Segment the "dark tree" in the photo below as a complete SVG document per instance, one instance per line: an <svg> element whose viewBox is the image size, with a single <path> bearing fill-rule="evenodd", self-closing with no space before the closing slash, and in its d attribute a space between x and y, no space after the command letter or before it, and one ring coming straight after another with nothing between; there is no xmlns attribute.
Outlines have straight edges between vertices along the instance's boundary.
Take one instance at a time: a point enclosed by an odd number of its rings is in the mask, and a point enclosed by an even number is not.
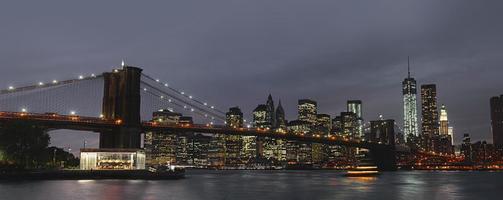
<svg viewBox="0 0 503 200"><path fill-rule="evenodd" d="M4 156L9 160L22 167L27 168L37 168L46 164L43 160L45 152L46 153L50 138L46 131L41 127L25 122L9 122L0 124L0 151L4 151Z"/></svg>

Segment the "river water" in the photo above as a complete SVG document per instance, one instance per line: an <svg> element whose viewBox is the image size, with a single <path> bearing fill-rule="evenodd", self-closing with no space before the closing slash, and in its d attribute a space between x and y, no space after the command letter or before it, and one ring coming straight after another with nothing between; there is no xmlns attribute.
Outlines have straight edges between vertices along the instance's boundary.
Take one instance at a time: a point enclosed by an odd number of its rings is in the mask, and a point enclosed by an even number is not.
<svg viewBox="0 0 503 200"><path fill-rule="evenodd" d="M32 181L0 182L0 200L22 200L26 199L55 200L99 199L116 200L125 200L142 199L153 200L157 199L168 200L193 200L208 199L231 200L286 199L284 200L310 199L427 199L503 199L503 172L440 172L418 171L403 171L384 173L374 178L345 178L341 172L327 171L222 171L188 170L186 179L180 180L152 181L126 180L104 180L94 181L90 180L72 181Z"/></svg>

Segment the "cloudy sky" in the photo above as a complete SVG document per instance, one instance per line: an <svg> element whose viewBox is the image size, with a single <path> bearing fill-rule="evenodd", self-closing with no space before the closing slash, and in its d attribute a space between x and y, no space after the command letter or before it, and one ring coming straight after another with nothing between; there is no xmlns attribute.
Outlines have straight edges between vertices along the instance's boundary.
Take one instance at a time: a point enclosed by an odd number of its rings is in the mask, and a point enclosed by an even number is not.
<svg viewBox="0 0 503 200"><path fill-rule="evenodd" d="M455 139L458 143L463 133L470 133L473 140L491 140L489 109L489 98L503 93L503 27L501 23L503 4L498 1L429 0L417 1L398 0L390 1L265 0L159 1L1 1L0 6L0 86L27 84L36 80L62 79L80 74L108 71L125 59L128 64L143 67L146 73L167 81L174 87L182 89L223 109L237 105L250 117L251 110L259 103L264 103L269 92L276 100L281 98L289 119L296 118L296 103L298 98L311 98L319 102L319 112L334 115L345 110L345 101L349 99L363 99L365 120L375 120L378 114L402 122L401 83L407 72L407 56L411 56L412 74L420 84L437 83L438 102L447 106L451 123L455 128ZM54 136L53 143L75 145L76 140L80 144L84 136L96 139L95 134L69 135L60 132Z"/></svg>

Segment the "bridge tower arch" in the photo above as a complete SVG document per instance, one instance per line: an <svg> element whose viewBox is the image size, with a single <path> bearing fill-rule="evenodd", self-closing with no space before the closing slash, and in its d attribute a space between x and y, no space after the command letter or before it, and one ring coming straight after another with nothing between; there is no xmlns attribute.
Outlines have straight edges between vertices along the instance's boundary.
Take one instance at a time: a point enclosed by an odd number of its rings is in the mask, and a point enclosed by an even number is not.
<svg viewBox="0 0 503 200"><path fill-rule="evenodd" d="M142 69L135 67L122 65L122 69L116 69L112 72L103 73L104 83L104 90L102 109L102 117L106 119L112 119L121 124L120 128L113 130L101 131L99 148L140 148L141 138L140 134L141 130L141 124L140 109L141 99L140 88Z"/></svg>

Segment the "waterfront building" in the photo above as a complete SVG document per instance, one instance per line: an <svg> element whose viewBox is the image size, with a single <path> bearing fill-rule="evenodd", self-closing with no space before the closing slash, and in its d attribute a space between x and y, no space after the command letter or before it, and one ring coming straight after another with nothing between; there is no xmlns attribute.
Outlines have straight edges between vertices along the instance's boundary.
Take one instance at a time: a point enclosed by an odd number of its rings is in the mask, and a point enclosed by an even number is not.
<svg viewBox="0 0 503 200"><path fill-rule="evenodd" d="M208 155L209 145L212 137L211 136L207 136L200 134L196 134L189 138L189 140L187 149L188 155L188 165L192 165L198 168L206 168L209 164L208 159Z"/></svg>
<svg viewBox="0 0 503 200"><path fill-rule="evenodd" d="M149 166L156 165L177 164L178 139L177 135L173 132L163 131L161 132L149 132L145 133L144 142L145 151L146 155L146 164ZM164 125L179 124L182 114L173 112L168 109L163 109L153 113L153 117L151 121L159 124Z"/></svg>
<svg viewBox="0 0 503 200"><path fill-rule="evenodd" d="M301 99L299 100L298 101L298 120L309 122L311 126L315 126L317 121L317 102L309 99Z"/></svg>
<svg viewBox="0 0 503 200"><path fill-rule="evenodd" d="M433 141L435 136L439 135L439 126L437 104L437 93L435 84L421 85L421 94L422 122L422 146L425 150L430 151L434 150L433 147L434 146Z"/></svg>
<svg viewBox="0 0 503 200"><path fill-rule="evenodd" d="M494 144L497 148L502 148L503 150L503 95L502 95L498 97L496 96L491 98L490 101L491 125L492 129L493 142Z"/></svg>
<svg viewBox="0 0 503 200"><path fill-rule="evenodd" d="M404 134L407 140L411 139L419 136L418 132L417 117L417 84L415 79L411 77L410 72L410 66L408 61L408 75L402 83L403 104L404 118Z"/></svg>
<svg viewBox="0 0 503 200"><path fill-rule="evenodd" d="M230 135L224 136L225 140L225 167L238 167L242 164L241 157L241 152L243 147L243 141L242 136ZM239 107L232 107L226 114L226 126L233 128L243 128L243 114Z"/></svg>
<svg viewBox="0 0 503 200"><path fill-rule="evenodd" d="M310 144L294 141L286 141L286 160L289 165L298 165L311 164L312 152ZM312 123L306 121L300 120L293 120L288 123L289 134L309 134Z"/></svg>
<svg viewBox="0 0 503 200"><path fill-rule="evenodd" d="M355 114L356 116L356 123L355 138L363 138L363 123L362 102L361 100L351 100L347 101L347 112L351 112Z"/></svg>
<svg viewBox="0 0 503 200"><path fill-rule="evenodd" d="M244 165L250 165L254 161L257 156L257 137L255 136L243 136L242 139L242 146L240 156L242 161Z"/></svg>
<svg viewBox="0 0 503 200"><path fill-rule="evenodd" d="M225 139L226 139L225 135L221 134L216 134L211 137L209 144L208 151L208 165L212 168L217 168L219 169L225 167L226 159L226 148Z"/></svg>
<svg viewBox="0 0 503 200"><path fill-rule="evenodd" d="M80 158L80 169L83 170L136 170L145 169L145 153L143 150L135 149L109 149L105 148L95 149L85 148L81 149Z"/></svg>

